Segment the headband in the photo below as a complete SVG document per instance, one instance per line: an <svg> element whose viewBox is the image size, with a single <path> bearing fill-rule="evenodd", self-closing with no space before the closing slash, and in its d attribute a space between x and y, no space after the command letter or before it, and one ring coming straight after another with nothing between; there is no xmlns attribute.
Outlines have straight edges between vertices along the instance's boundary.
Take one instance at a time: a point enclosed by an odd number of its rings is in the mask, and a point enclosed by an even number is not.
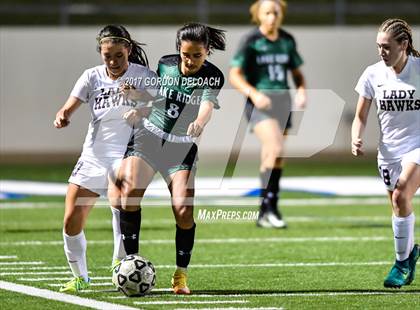
<svg viewBox="0 0 420 310"><path fill-rule="evenodd" d="M123 37L113 36L107 36L109 37L105 37L99 40L99 44L101 44L104 40L111 39L116 39L123 40L129 43L130 45L131 43L132 42L128 39Z"/></svg>

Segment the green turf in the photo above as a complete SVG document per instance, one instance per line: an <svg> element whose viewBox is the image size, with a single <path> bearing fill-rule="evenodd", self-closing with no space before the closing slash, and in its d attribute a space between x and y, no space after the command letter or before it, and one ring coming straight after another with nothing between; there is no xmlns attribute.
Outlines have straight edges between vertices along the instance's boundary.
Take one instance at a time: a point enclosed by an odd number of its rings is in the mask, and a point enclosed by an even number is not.
<svg viewBox="0 0 420 310"><path fill-rule="evenodd" d="M80 296L108 302L123 304L144 309L152 309L244 307L281 307L289 309L414 309L420 306L420 278L401 290L387 290L382 287L382 282L393 261L393 246L389 205L364 205L361 199L360 204L344 206L325 205L282 207L290 228L283 230L257 229L253 221L231 220L204 221L197 218L199 210L215 211L219 209L226 211L255 211L255 207L214 207L200 206L195 209L197 222L196 241L191 263L189 284L193 292L192 296L174 296L168 291L156 291L144 298L111 298L122 296L110 286L92 286L95 291ZM63 210L60 204L51 203L47 208L0 208L0 255L17 255L20 261L42 261L47 266L66 266L61 240ZM169 207L154 207L145 205L142 214L143 222L141 234L141 254L150 259L157 267L157 288L169 288L172 269L165 266L174 264L175 251L173 242L175 229L172 213ZM88 240L105 241L88 245L88 263L93 277L109 275L107 269L111 262L112 245L111 214L108 208L98 207L93 209L85 231ZM76 309L77 307L54 301L22 295L0 290L1 309ZM25 279L45 277L66 277L66 275L5 275L7 266L0 265L0 280L53 290L58 288L47 285L65 282L57 280L34 282ZM271 267L245 266L251 264L333 263L348 264L343 266L281 266ZM164 305L148 304L134 305L133 302L185 301L189 303ZM35 244L26 246L13 243L22 241L58 241L52 244ZM194 301L242 301L246 303L198 304ZM379 265L356 265L368 262L379 262ZM214 264L229 265L224 267L211 268ZM111 282L107 280L94 280L94 282ZM279 238L274 241L269 242L268 238Z"/></svg>

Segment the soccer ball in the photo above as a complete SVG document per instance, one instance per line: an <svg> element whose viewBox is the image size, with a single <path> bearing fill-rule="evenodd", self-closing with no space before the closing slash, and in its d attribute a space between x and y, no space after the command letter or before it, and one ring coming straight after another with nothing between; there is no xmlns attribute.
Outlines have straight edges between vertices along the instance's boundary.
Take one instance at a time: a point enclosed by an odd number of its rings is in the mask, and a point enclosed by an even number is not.
<svg viewBox="0 0 420 310"><path fill-rule="evenodd" d="M127 255L114 270L112 276L112 281L119 291L123 293L127 296L143 296L149 293L155 285L156 279L155 269L152 263L140 256L136 255Z"/></svg>

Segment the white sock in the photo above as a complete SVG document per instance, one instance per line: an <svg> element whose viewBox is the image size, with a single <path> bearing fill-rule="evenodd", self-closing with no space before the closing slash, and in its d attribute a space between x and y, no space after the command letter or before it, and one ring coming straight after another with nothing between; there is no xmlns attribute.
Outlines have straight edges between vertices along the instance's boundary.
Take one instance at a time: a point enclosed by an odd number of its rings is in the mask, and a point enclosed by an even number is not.
<svg viewBox="0 0 420 310"><path fill-rule="evenodd" d="M414 246L414 230L415 216L413 211L409 216L405 217L398 217L393 214L392 219L392 224L394 235L394 243L396 255L396 259L399 261L402 261L408 258L409 255Z"/></svg>
<svg viewBox="0 0 420 310"><path fill-rule="evenodd" d="M88 281L88 275L86 259L86 252L87 244L85 236L83 230L77 235L73 236L67 235L63 230L64 249L69 265L75 277L83 277L86 282Z"/></svg>
<svg viewBox="0 0 420 310"><path fill-rule="evenodd" d="M112 215L113 239L114 237L114 248L112 264L113 266L116 260L121 260L126 256L127 256L122 239L122 237L120 225L120 212L117 208L111 207Z"/></svg>

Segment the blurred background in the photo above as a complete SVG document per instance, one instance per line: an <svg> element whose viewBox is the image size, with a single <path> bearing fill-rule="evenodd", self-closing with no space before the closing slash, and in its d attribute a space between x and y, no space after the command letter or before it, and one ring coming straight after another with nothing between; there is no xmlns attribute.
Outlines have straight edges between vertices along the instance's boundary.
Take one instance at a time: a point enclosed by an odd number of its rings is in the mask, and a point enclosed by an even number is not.
<svg viewBox="0 0 420 310"><path fill-rule="evenodd" d="M52 123L56 112L64 103L78 78L84 70L102 63L96 49L95 36L104 25L114 23L126 25L133 38L145 44L151 68L156 69L157 61L162 55L175 53L175 32L184 22L201 21L227 30L227 52L217 52L210 58L224 73L227 80L230 61L242 36L255 26L250 24L249 6L255 1L223 0L134 1L130 0L109 1L54 0L0 0L0 168L4 171L16 164L74 164L80 152L90 117L88 109L83 107L73 115L71 126L63 130L54 130ZM314 128L310 136L299 136L299 127L302 123L302 113L295 113L295 125L287 148L292 161L343 161L351 166L360 162L350 157L350 129L357 98L354 87L365 67L378 61L375 39L378 26L388 17L402 17L413 27L415 47L420 48L420 2L416 0L351 0L290 0L283 27L295 36L299 50L305 62L302 68L307 80L309 92L308 108L311 112L310 125ZM226 82L221 98L222 109L214 113L213 119L201 141L201 159L225 161L231 152L245 100ZM374 171L378 130L373 107L366 134L366 149ZM248 133L239 150L243 161L258 164L259 145L255 137ZM321 144L320 149L313 153L311 143Z"/></svg>

